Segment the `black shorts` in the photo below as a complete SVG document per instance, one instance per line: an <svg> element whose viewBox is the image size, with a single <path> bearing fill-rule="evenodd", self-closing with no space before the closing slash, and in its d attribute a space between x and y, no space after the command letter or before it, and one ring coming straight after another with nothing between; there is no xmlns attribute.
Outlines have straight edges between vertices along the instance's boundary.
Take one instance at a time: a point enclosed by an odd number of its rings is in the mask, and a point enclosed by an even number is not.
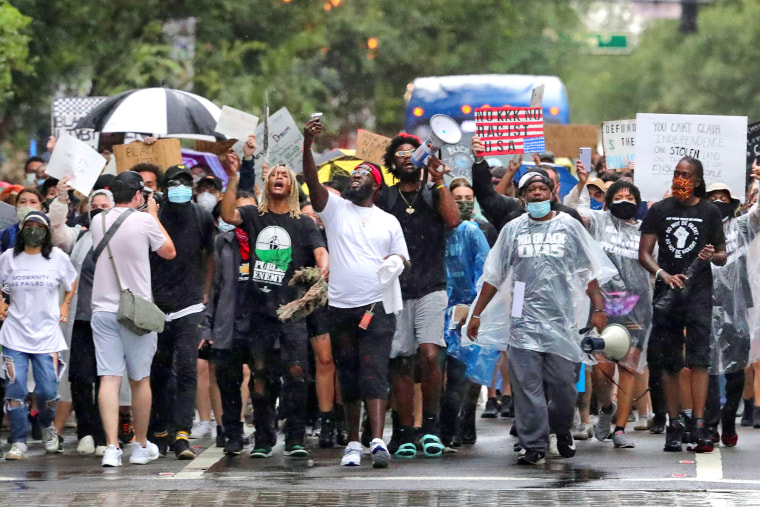
<svg viewBox="0 0 760 507"><path fill-rule="evenodd" d="M651 369L659 369L671 374L678 373L684 367L710 367L710 346L712 318L712 294L710 288L701 288L691 292L681 301L667 312L653 311L653 324L647 352L647 360ZM668 290L664 282L658 279L653 300L663 291Z"/></svg>
<svg viewBox="0 0 760 507"><path fill-rule="evenodd" d="M260 358L271 356L279 347L280 364L285 368L292 366L301 366L306 371L308 367L308 338L305 319L300 319L283 322L276 318L264 315L253 314L251 319L250 344L250 349L255 361Z"/></svg>
<svg viewBox="0 0 760 507"><path fill-rule="evenodd" d="M317 308L317 309L306 317L305 319L309 338L314 338L323 335L328 334L330 326L328 316L327 307Z"/></svg>
<svg viewBox="0 0 760 507"><path fill-rule="evenodd" d="M332 348L339 375L343 399L349 403L365 399L384 399L388 397L389 383L389 359L396 322L394 314L386 314L381 305L376 305L375 313L366 331L357 327L369 305L360 307L347 309L330 307L328 312Z"/></svg>

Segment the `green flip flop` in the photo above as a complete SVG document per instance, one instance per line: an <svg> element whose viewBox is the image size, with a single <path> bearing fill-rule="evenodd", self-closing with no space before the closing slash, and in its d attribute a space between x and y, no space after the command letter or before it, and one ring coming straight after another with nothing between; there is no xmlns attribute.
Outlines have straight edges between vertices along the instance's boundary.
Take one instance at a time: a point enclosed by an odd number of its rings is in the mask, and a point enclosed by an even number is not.
<svg viewBox="0 0 760 507"><path fill-rule="evenodd" d="M417 449L415 443L405 443L400 445L394 454L394 458L407 459L415 458L417 453Z"/></svg>
<svg viewBox="0 0 760 507"><path fill-rule="evenodd" d="M431 434L426 434L420 439L420 443L422 447L425 457L437 457L441 456L445 448L442 443L439 437Z"/></svg>

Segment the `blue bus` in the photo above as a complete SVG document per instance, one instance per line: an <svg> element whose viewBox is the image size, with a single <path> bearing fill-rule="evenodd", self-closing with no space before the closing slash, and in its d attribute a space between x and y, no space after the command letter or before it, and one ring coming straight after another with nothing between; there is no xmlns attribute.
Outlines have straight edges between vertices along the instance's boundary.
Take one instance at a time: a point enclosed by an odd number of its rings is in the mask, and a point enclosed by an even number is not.
<svg viewBox="0 0 760 507"><path fill-rule="evenodd" d="M429 120L435 114L445 114L456 120L461 126L463 132L471 134L475 131L474 110L483 106L502 107L506 105L522 107L529 106L533 88L541 84L545 86L543 104L545 123L569 124L570 115L567 91L561 79L555 76L511 75L473 75L426 77L418 78L408 85L405 96L406 108L405 131L424 138L429 131Z"/></svg>

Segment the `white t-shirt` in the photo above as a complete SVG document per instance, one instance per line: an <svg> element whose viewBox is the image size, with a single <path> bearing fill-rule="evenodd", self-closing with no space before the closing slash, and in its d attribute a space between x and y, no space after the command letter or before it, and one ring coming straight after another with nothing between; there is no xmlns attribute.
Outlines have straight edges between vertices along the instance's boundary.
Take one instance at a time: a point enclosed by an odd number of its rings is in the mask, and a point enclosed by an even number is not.
<svg viewBox="0 0 760 507"><path fill-rule="evenodd" d="M121 288L129 288L134 294L152 302L151 272L149 258L149 251L156 251L167 241L155 219L149 213L133 212L121 225L109 242L122 287L119 288L108 253L108 248L104 249L97 260L92 291L92 312L99 311L117 313ZM104 235L103 222L100 215L92 219L91 228L94 248L98 246ZM106 215L106 229L112 225L120 215L130 208L118 207L110 210Z"/></svg>
<svg viewBox="0 0 760 507"><path fill-rule="evenodd" d="M351 202L329 192L326 206L318 215L324 224L327 235L330 260L330 268L328 290L329 305L338 308L354 308L382 301L377 272L384 259L393 254L399 254L408 260L409 254L400 224L395 217L374 206L370 208L357 206Z"/></svg>
<svg viewBox="0 0 760 507"><path fill-rule="evenodd" d="M67 255L57 248L53 248L49 259L45 259L42 254L30 255L23 252L14 258L12 249L5 251L0 257L0 284L9 286L11 304L8 310L8 316L0 330L0 345L19 351L29 353L50 353L66 350L67 346L60 325L60 289L70 291L77 277L77 273Z"/></svg>

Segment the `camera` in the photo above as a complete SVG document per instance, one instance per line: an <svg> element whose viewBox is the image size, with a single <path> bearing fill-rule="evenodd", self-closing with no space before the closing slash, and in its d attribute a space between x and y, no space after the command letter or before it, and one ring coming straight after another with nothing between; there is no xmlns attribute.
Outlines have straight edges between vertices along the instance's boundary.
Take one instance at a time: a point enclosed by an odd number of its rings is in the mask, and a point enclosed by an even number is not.
<svg viewBox="0 0 760 507"><path fill-rule="evenodd" d="M151 195L152 195L156 202L159 206L163 205L166 201L165 197L163 193L159 191L153 191L149 189L145 188L142 190L146 205Z"/></svg>

